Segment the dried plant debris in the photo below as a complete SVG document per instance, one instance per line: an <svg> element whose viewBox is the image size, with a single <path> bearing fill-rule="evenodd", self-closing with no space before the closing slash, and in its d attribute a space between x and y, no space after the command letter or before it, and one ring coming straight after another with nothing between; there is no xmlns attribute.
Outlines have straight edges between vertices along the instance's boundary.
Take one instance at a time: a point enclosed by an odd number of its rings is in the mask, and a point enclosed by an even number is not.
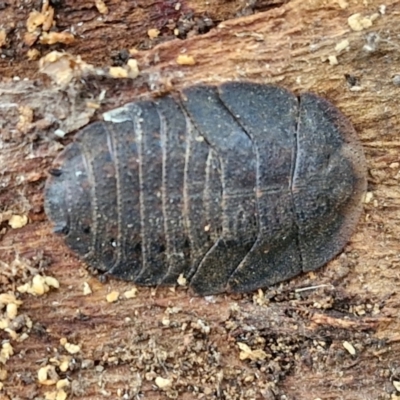
<svg viewBox="0 0 400 400"><path fill-rule="evenodd" d="M80 56L74 56L70 54L61 52L54 51L39 59L39 68L40 72L46 74L55 82L62 87L65 87L74 80L78 80L82 77L91 75L104 76L108 76L115 79L124 78L135 79L139 74L139 69L137 60L130 58L124 66L120 66L101 68L97 68L94 66L83 61Z"/></svg>
<svg viewBox="0 0 400 400"><path fill-rule="evenodd" d="M0 29L0 48L5 46L7 43L7 33L5 29Z"/></svg>
<svg viewBox="0 0 400 400"><path fill-rule="evenodd" d="M67 59L59 60L57 55L54 59L55 66L50 61L42 65L58 86L23 80L6 83L2 86L0 114L0 129L3 133L2 138L7 146L18 140L25 158L20 174L12 177L7 173L1 177L2 188L13 187L14 195L7 200L2 199L3 210L0 210L0 224L6 219L10 219L9 210L13 215L28 216L28 220L33 220L35 216L39 219L40 215L30 206L28 199L35 188L36 197L40 192L39 188L31 185L26 193L27 183L39 182L46 174L46 168L34 163L33 154L47 157L56 153L63 146L57 141L41 141L45 136L55 139L87 124L104 98L103 89L89 91L84 81L80 79L85 66L73 64L69 65ZM8 157L5 150L0 155L0 173L9 171L5 161ZM0 228L0 236L2 229L8 227L4 222ZM39 145L37 150L32 151L32 146L36 147ZM21 100L21 93L25 94ZM17 190L18 186L23 189Z"/></svg>
<svg viewBox="0 0 400 400"><path fill-rule="evenodd" d="M196 64L196 62L193 56L185 54L182 54L178 56L176 62L180 65L184 65L191 66Z"/></svg>
<svg viewBox="0 0 400 400"><path fill-rule="evenodd" d="M95 73L95 67L92 65L85 62L78 56L76 57L69 54L53 51L40 59L39 64L39 71L47 75L60 86L65 86L71 82L73 78L79 79L82 75L90 73Z"/></svg>
<svg viewBox="0 0 400 400"><path fill-rule="evenodd" d="M350 27L353 31L361 31L368 28L372 26L374 21L379 17L379 13L372 14L371 16L362 16L362 14L358 13L354 14L352 14L348 19L348 23Z"/></svg>
<svg viewBox="0 0 400 400"><path fill-rule="evenodd" d="M9 224L12 229L17 229L21 228L27 224L28 222L28 217L25 215L12 215L8 221Z"/></svg>
<svg viewBox="0 0 400 400"><path fill-rule="evenodd" d="M55 278L48 276L35 275L31 281L19 287L16 292L4 292L0 293L0 336L3 331L7 335L7 339L2 341L0 349L0 391L5 388L7 376L8 376L7 368L7 364L11 357L19 354L19 350L15 349L22 349L17 344L28 339L34 327L32 320L22 310L24 302L19 293L30 293L36 296L46 294L50 287L59 288L59 283ZM38 369L38 383L45 386L56 384L58 376L54 366L51 365ZM62 393L64 385L60 384L56 391ZM73 354L77 352L66 348L67 351ZM24 266L30 266L27 261Z"/></svg>
<svg viewBox="0 0 400 400"><path fill-rule="evenodd" d="M106 297L107 302L112 303L112 302L116 302L119 298L120 294L118 291L111 291Z"/></svg>
<svg viewBox="0 0 400 400"><path fill-rule="evenodd" d="M41 11L34 10L30 12L26 22L26 31L24 38L25 45L32 46L38 41L44 45L51 45L59 43L62 44L71 44L75 41L75 37L71 32L65 31L60 32L55 30L56 28L55 9L50 5L49 1L43 1Z"/></svg>
<svg viewBox="0 0 400 400"><path fill-rule="evenodd" d="M107 6L105 2L102 0L95 0L95 3L96 7L100 14L104 14L102 15L108 14L109 11Z"/></svg>
<svg viewBox="0 0 400 400"><path fill-rule="evenodd" d="M35 275L32 279L32 281L24 284L18 287L17 286L17 291L21 293L28 293L37 296L41 296L46 293L50 291L51 288L58 289L59 287L59 282L54 278L50 276Z"/></svg>
<svg viewBox="0 0 400 400"><path fill-rule="evenodd" d="M163 328L149 334L148 328L138 316L156 308L143 305L138 309L137 288L120 293L116 290L110 291L110 304L104 307L121 307L121 301L129 301L136 305L117 328L110 329L105 340L82 343L73 335L60 337L48 357L43 358L37 366L34 380L46 399L62 399L77 393L81 397L89 395L89 389L78 385L79 382L96 379L98 390L96 394L97 398L114 395L107 377L115 376L119 395L129 398L146 395L149 390L158 392L159 398L179 398L186 395L201 399L223 398L235 400L254 398L272 398L285 395L281 385L285 378L293 373L296 362L300 359L323 371L338 365L350 365L367 351L374 348L368 331L349 336L345 323L327 326L328 320L314 327L307 327L306 322L310 317L304 316L300 319L301 309L308 305L308 312L315 310L335 311L337 321L351 320L352 316L363 318L379 311L372 301L339 296L331 286L297 292L275 292L275 298L267 298L266 293L260 290L253 297L255 307L248 309L250 297L241 299L224 317L198 316L196 311L190 312L185 304L164 307L164 312L156 313L155 325ZM7 385L7 380L1 377L10 375L7 369L7 362L18 353L13 342L28 338L34 324L26 317L20 322L16 337L9 335L10 339L1 346L0 356L4 362L0 367L0 383ZM11 323L17 324L24 303L15 295L7 293L0 296L4 318ZM55 288L59 283L48 277L35 275L29 283L31 288L36 280ZM284 303L283 307L277 307L276 299ZM353 326L357 332L357 319L353 319ZM292 325L298 325L298 329L289 330ZM121 374L115 371L130 371ZM121 337L120 331L127 333Z"/></svg>
<svg viewBox="0 0 400 400"><path fill-rule="evenodd" d="M43 276L46 269L51 262L49 258L42 253L44 252L38 251L33 257L27 258L13 254L8 254L5 250L1 257L6 261L0 260L0 267L1 271L0 278L0 285L3 291L10 290L14 290L17 285L25 284L27 281L29 286L33 277L39 275ZM51 285L56 285L53 281Z"/></svg>
<svg viewBox="0 0 400 400"><path fill-rule="evenodd" d="M11 385L24 397L27 387L35 398L54 400L85 397L135 399L143 398L222 399L284 399L290 397L286 383L303 371L326 380L327 391L319 395L336 396L329 393L336 388L344 393L353 385L362 386L356 375L360 368L375 367L377 382L386 382L384 398L400 400L400 375L395 366L386 367L384 354L396 351L396 331L391 347L373 335L377 321L388 324L381 310L384 300L371 298L366 292L363 299L336 289L336 283L323 272L317 277L310 274L306 285L295 292L293 285L284 285L245 296L229 296L230 308L225 312L226 297L210 297L203 309L187 304L183 304L179 298L182 288L175 291L139 289L127 285L110 288L102 289L85 276L76 293L52 276L45 256L38 254L35 259L19 256L0 260L0 399L19 398L9 394ZM43 1L26 19L25 36L0 23L0 55L11 59L14 42L26 40L21 52L33 66L44 55L41 68L53 81L65 88L77 87L89 74L133 80L140 72L136 59L139 49L154 47L158 43L177 38L183 39L207 32L220 22L212 16L196 15L188 10L184 1L156 2L169 7L155 11L166 23L143 28L142 41L122 45L128 49L104 55L110 66L99 68L81 52L81 58L72 54L81 41L88 40L55 17L63 10L59 1ZM380 21L373 11L361 11L342 23L350 37L342 41L339 37L325 61L339 70L355 48L375 56L399 49L394 35L389 37L376 26ZM0 212L0 236L7 232L14 237L32 228L32 215L26 208ZM66 312L75 294L78 300L80 318L70 324L71 333L58 334L57 330L69 324L68 315L52 321L38 312L35 321L29 307L42 307L48 301L56 307L64 301L57 313ZM46 117L31 100L13 113L17 130L23 133L36 129L38 120ZM73 125L75 130L86 123L103 102L98 93L92 98L85 98L85 123L74 123L77 118L64 105L59 112L74 122L55 126L59 137L64 138ZM106 0L93 0L91 13L103 21L113 16L115 4ZM348 67L342 74L342 84L356 90L367 80L360 72ZM370 218L370 210L385 201L376 186L371 186L364 199ZM202 60L195 53L183 53L184 58L173 58L184 71ZM266 1L241 1L242 16L257 11ZM399 162L389 159L387 166L393 186L399 181ZM27 86L14 80L13 85L38 99L37 88ZM88 327L99 336L85 342L81 327ZM347 10L354 6L350 1L338 0L332 7ZM44 176L34 171L24 176L27 181L40 182ZM392 85L400 86L400 70L388 76ZM66 49L72 53L65 53L46 55L49 49ZM392 13L392 7L380 5L379 14ZM17 371L13 367L21 359L30 363ZM9 123L0 111L0 128ZM177 282L186 287L187 279L182 274ZM0 9L10 6L10 2L0 2ZM271 317L270 310L278 312L279 319ZM347 268L352 269L357 260L351 260ZM78 29L87 29L85 20ZM69 140L56 138L58 144ZM357 44L351 37L361 38ZM107 330L98 328L106 323Z"/></svg>

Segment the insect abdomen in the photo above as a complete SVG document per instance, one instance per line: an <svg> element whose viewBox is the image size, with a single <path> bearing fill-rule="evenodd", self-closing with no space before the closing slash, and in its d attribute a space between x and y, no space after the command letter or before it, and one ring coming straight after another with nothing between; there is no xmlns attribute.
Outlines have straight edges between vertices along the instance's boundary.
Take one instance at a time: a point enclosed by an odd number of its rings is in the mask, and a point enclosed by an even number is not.
<svg viewBox="0 0 400 400"><path fill-rule="evenodd" d="M220 86L192 86L175 96L169 95L155 100L134 102L106 114L106 121L91 124L79 133L75 142L65 148L56 161L62 175L50 177L46 187L46 211L57 227L65 227L67 244L92 266L111 275L145 285L175 284L181 273L198 294L211 294L226 291L249 291L288 279L304 271L314 270L333 258L344 246L356 224L361 210L361 198L366 186L364 158L351 125L330 103L312 94L303 94L299 99L287 90L276 86L247 83L227 83Z"/></svg>

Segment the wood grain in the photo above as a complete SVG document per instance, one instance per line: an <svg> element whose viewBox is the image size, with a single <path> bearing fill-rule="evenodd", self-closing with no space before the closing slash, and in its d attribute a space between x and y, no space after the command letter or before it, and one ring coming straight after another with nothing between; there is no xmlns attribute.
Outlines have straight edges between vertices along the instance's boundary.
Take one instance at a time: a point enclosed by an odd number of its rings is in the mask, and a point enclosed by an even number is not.
<svg viewBox="0 0 400 400"><path fill-rule="evenodd" d="M56 398L56 386L38 383L38 370L51 365L52 380L69 379L68 398L91 399L111 398L142 399L399 399L395 386L400 379L400 310L400 244L399 86L395 84L400 71L400 1L388 0L383 9L379 0L365 2L316 0L281 2L258 2L264 7L249 9L244 1L180 1L183 12L168 14L177 2L163 1L136 2L109 0L109 14L101 16L92 2L57 1L55 31L73 30L76 39L72 45L32 45L43 57L52 50L61 50L103 69L111 64L120 50L136 47L140 76L133 80L83 73L61 88L39 71L37 62L26 59L29 46L23 43L26 21L34 5L21 7L13 0L0 9L0 28L7 31L6 44L2 46L0 93L0 284L2 293L14 293L22 302L12 331L0 330L1 345L9 341L15 353L0 365L1 399ZM73 138L73 132L109 109L153 92L160 93L198 82L220 82L230 79L243 79L280 84L296 92L313 91L329 99L351 119L364 146L368 165L369 195L359 227L342 254L324 268L262 292L240 296L195 297L183 288L138 288L137 296L127 300L121 295L133 285L113 280L102 282L92 276L54 233L43 212L43 187L48 168L57 152ZM193 28L184 40L172 38L178 19L190 12L202 22L206 16L216 22L209 32L201 35ZM18 293L17 288L38 274L55 277L61 286L41 296ZM347 19L357 13L371 18L371 26L355 32ZM12 215L28 216L28 225L13 230L8 223ZM180 54L192 55L196 65L180 65L175 61ZM152 27L162 31L154 44L146 34ZM105 296L115 290L121 294L118 302L108 303ZM80 346L76 354L68 353L64 341ZM53 134L56 128L68 133L62 140ZM340 52L334 48L347 39L349 45ZM92 294L84 295L84 282L91 286ZM158 387L159 377L166 379L164 388ZM67 358L68 369L60 368Z"/></svg>

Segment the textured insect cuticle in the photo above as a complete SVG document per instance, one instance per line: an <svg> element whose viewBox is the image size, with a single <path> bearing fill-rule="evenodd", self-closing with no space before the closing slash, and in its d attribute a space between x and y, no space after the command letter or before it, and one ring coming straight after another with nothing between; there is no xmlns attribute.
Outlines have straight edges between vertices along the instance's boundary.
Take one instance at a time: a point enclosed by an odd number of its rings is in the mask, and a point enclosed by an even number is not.
<svg viewBox="0 0 400 400"><path fill-rule="evenodd" d="M366 188L365 159L353 128L343 115L328 101L309 93L296 96L282 87L244 82L230 82L217 86L200 85L186 88L178 97L174 94L147 101L138 101L106 113L103 122L96 122L84 128L79 134L79 139L66 147L57 160L46 185L45 202L46 213L55 224L55 231L63 233L67 244L91 266L110 275L145 285L173 285L182 275L197 293L204 295L226 291L245 292L272 285L324 265L341 251L355 228L361 211L362 198Z"/></svg>

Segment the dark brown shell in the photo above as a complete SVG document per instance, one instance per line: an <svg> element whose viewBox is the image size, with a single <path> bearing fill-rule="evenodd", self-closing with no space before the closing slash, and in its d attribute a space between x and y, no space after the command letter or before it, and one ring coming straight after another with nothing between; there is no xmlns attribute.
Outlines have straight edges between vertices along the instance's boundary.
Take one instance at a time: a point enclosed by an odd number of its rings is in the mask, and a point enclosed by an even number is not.
<svg viewBox="0 0 400 400"><path fill-rule="evenodd" d="M196 292L203 295L227 291L244 292L268 286L322 266L340 252L348 240L359 218L366 181L364 156L352 126L332 104L314 94L306 93L298 97L281 87L244 82L231 82L216 86L193 86L175 94L156 99L131 103L105 114L105 121L91 124L80 131L73 142L57 158L54 172L47 182L45 208L57 231L64 233L67 244L91 266L110 275L144 285L172 285L182 274Z"/></svg>

